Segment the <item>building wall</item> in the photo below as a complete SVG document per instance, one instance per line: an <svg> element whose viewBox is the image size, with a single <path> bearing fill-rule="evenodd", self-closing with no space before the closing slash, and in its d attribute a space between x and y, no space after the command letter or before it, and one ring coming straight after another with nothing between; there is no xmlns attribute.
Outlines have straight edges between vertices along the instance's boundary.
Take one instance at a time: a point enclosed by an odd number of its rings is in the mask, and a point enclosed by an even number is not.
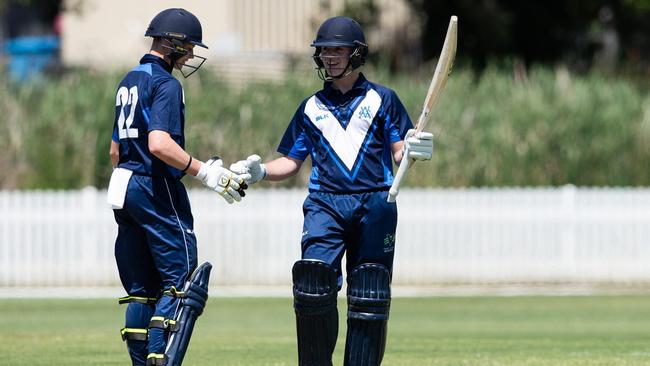
<svg viewBox="0 0 650 366"><path fill-rule="evenodd" d="M198 54L208 57L207 67L222 69L239 74L263 74L281 75L288 56L304 60L306 64L310 64L311 49L309 45L313 39L317 26L324 20L342 8L345 0L217 0L208 1L188 0L183 2L182 6L196 15L203 22L204 42L211 48ZM67 0L70 10L64 13L62 35L62 58L65 65L106 69L127 68L136 63L141 55L148 50L150 39L144 37L144 33L151 19L160 11L167 8L179 6L179 2L166 0L141 0L136 2L124 0L84 0L79 11L74 11L75 0ZM380 21L384 25L375 37L367 37L377 42L393 42L388 35L408 18L408 11L402 1L380 0L379 2L384 9Z"/></svg>
<svg viewBox="0 0 650 366"><path fill-rule="evenodd" d="M209 58L204 67L214 69L231 78L245 79L255 77L278 79L283 75L286 55L307 51L310 40L309 20L321 10L317 1L289 0L276 1L260 0L223 0L205 1L191 0L183 3L183 7L195 14L202 21L204 42L209 46L209 50L197 50L197 54ZM63 26L62 58L65 65L109 69L125 69L135 64L141 55L147 51L151 41L143 35L150 21L161 9L178 6L178 2L149 0L135 2L124 0L107 1L87 0L81 12L69 12L64 15Z"/></svg>

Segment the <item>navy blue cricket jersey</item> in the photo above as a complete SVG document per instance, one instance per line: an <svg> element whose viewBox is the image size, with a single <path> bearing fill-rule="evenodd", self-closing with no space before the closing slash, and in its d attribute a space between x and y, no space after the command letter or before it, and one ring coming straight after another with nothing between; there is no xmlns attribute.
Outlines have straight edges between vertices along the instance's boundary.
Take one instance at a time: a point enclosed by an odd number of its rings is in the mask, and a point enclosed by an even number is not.
<svg viewBox="0 0 650 366"><path fill-rule="evenodd" d="M358 79L351 90L344 94L332 87L332 82L326 82L323 89L302 102L290 123L281 141L277 151L289 157L304 161L309 153L312 160L312 170L309 185L310 192L318 191L334 193L347 193L382 190L388 190L393 181L393 169L391 143L403 140L407 132L413 126L406 110L394 91L386 87L369 81L360 73Z"/></svg>
<svg viewBox="0 0 650 366"><path fill-rule="evenodd" d="M116 95L116 112L112 140L119 143L119 167L132 170L135 174L178 179L184 175L181 171L168 165L153 155L148 148L148 133L153 130L160 130L168 132L175 141L183 148L185 143L184 132L184 98L182 86L178 80L171 75L172 67L159 57L148 54L141 58L140 65L131 70L120 83Z"/></svg>

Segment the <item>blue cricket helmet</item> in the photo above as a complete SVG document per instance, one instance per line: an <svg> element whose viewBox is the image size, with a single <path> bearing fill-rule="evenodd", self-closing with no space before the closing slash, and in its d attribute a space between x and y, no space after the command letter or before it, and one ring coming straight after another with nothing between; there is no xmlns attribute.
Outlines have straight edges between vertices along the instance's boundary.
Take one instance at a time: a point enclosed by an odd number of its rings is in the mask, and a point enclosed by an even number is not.
<svg viewBox="0 0 650 366"><path fill-rule="evenodd" d="M355 47L359 44L363 44L367 46L364 34L360 24L358 22L351 18L343 16L338 16L325 20L318 30L316 38L311 45L313 47L317 47L330 46L334 47L338 46L351 47Z"/></svg>
<svg viewBox="0 0 650 366"><path fill-rule="evenodd" d="M368 53L368 46L361 25L354 19L344 16L338 16L327 19L322 23L317 32L316 39L312 42L311 46L316 48L313 58L319 69L319 75L324 80L331 80L333 76L324 76L323 71L324 65L320 57L322 47L348 47L353 49L350 56L350 65L353 70L363 65Z"/></svg>
<svg viewBox="0 0 650 366"><path fill-rule="evenodd" d="M180 8L171 8L162 11L154 17L145 33L145 36L152 37L158 37L172 39L196 45L207 49L208 48L202 41L202 27L197 17L187 10Z"/></svg>

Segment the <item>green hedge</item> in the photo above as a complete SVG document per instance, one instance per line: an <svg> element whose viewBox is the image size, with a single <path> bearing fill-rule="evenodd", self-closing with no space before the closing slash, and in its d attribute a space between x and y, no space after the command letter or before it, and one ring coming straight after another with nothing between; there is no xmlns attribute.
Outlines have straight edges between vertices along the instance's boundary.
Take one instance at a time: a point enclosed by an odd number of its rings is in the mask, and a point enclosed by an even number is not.
<svg viewBox="0 0 650 366"><path fill-rule="evenodd" d="M430 127L437 139L435 157L431 163L417 163L406 181L409 186L541 186L571 184L594 186L633 186L650 185L650 96L641 83L593 74L578 77L562 69L537 68L530 71L525 81L514 81L511 71L493 67L478 75L467 69L455 70L431 118ZM59 79L21 87L1 82L0 87L0 169L0 188L77 188L89 185L105 187L110 173L108 150L113 121L115 87L122 75L115 73L76 72ZM268 159L277 156L275 149L287 124L300 101L321 86L315 75L299 74L283 82L231 86L205 71L185 80L187 150L202 159L217 154L229 163L255 152ZM431 73L428 69L419 73L392 77L378 70L366 70L367 77L395 88L415 121L418 117ZM298 177L280 185L304 185L309 171L307 165Z"/></svg>

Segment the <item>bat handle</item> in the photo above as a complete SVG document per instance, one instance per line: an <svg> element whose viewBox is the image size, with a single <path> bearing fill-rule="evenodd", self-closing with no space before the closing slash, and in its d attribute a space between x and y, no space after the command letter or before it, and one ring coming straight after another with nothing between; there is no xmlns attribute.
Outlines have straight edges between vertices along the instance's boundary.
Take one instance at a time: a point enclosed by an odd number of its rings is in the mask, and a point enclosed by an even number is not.
<svg viewBox="0 0 650 366"><path fill-rule="evenodd" d="M403 180L410 165L410 160L406 151L399 166L393 182L390 188L387 200L387 202L395 202L397 196L399 192L400 186L401 181Z"/></svg>

